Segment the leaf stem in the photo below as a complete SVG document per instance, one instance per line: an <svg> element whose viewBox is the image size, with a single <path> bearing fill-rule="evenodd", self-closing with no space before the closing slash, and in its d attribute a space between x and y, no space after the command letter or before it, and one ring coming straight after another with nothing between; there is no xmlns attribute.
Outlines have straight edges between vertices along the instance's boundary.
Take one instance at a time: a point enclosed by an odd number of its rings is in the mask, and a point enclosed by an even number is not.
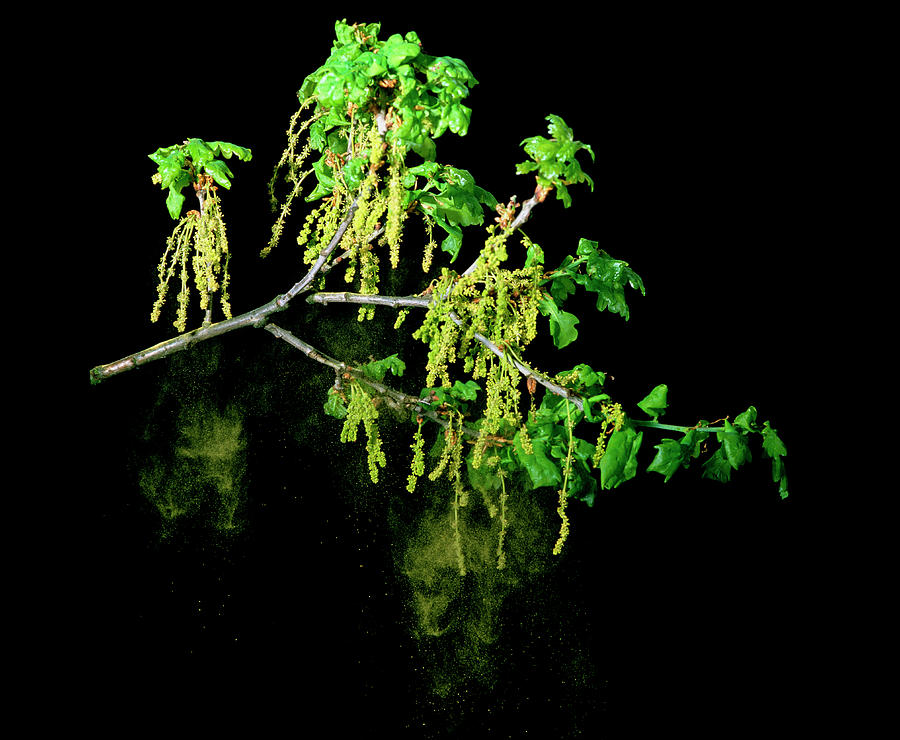
<svg viewBox="0 0 900 740"><path fill-rule="evenodd" d="M666 424L648 420L643 420L629 419L630 423L636 426L639 426L664 430L679 431L685 433L691 431L714 432L725 431L725 427L697 426L689 426Z"/></svg>

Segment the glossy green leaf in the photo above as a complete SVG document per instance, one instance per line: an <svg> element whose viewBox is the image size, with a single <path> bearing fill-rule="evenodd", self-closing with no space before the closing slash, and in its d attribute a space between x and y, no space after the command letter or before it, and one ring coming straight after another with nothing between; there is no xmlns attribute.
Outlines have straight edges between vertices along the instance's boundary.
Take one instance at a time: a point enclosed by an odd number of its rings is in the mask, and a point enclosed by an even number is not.
<svg viewBox="0 0 900 740"><path fill-rule="evenodd" d="M646 471L661 473L664 477L666 483L676 471L683 465L686 451L684 446L676 440L667 438L654 446L657 451L656 455L648 467Z"/></svg>
<svg viewBox="0 0 900 740"><path fill-rule="evenodd" d="M580 320L574 314L561 310L553 300L545 298L539 304L539 309L542 315L549 317L551 335L555 346L559 349L569 345L577 339L578 333L576 326Z"/></svg>
<svg viewBox="0 0 900 740"><path fill-rule="evenodd" d="M360 368L366 376L378 382L383 381L385 374L389 371L398 377L402 376L405 370L405 364L396 353L379 360L377 360L361 365Z"/></svg>
<svg viewBox="0 0 900 740"><path fill-rule="evenodd" d="M334 178L332 168L326 164L326 158L324 155L313 164L313 170L317 180L317 184L313 191L305 198L306 202L310 202L330 194L334 186Z"/></svg>
<svg viewBox="0 0 900 740"><path fill-rule="evenodd" d="M207 162L213 159L215 155L203 140L196 138L190 138L186 145L188 154L193 162L196 168L201 169L205 166Z"/></svg>
<svg viewBox="0 0 900 740"><path fill-rule="evenodd" d="M664 384L660 384L653 389L645 398L638 402L637 406L648 415L655 419L664 414L667 407L667 397L668 387Z"/></svg>
<svg viewBox="0 0 900 740"><path fill-rule="evenodd" d="M184 160L184 155L180 151L181 148L177 145L160 148L148 156L153 161L158 164L162 164L164 162L177 152L179 153L182 159L182 165Z"/></svg>
<svg viewBox="0 0 900 740"><path fill-rule="evenodd" d="M480 389L476 381L470 380L464 383L457 379L450 390L451 395L456 398L467 401L476 401L477 394Z"/></svg>
<svg viewBox="0 0 900 740"><path fill-rule="evenodd" d="M721 443L721 449L724 453L725 457L732 468L737 469L743 464L751 459L751 454L745 435L737 432L732 424L726 420L723 425L726 430L717 432L717 438Z"/></svg>
<svg viewBox="0 0 900 740"><path fill-rule="evenodd" d="M181 192L180 188L170 187L169 190L166 201L167 208L170 215L173 220L179 220L185 197Z"/></svg>
<svg viewBox="0 0 900 740"><path fill-rule="evenodd" d="M570 276L566 275L562 275L551 280L550 285L550 293L556 302L561 305L569 295L576 293L576 284Z"/></svg>
<svg viewBox="0 0 900 740"><path fill-rule="evenodd" d="M342 419L346 417L348 413L346 406L337 392L332 389L327 393L327 399L323 407L326 414L335 418Z"/></svg>
<svg viewBox="0 0 900 740"><path fill-rule="evenodd" d="M605 490L615 488L636 475L637 469L637 454L641 445L643 433L635 431L632 427L627 426L614 432L609 438L606 449L600 461L601 481L601 487Z"/></svg>
<svg viewBox="0 0 900 740"><path fill-rule="evenodd" d="M772 428L767 420L763 425L762 433L763 437L763 449L766 455L772 459L772 478L774 482L779 484L779 493L782 499L788 498L787 480L782 459L787 455L786 447L773 428Z"/></svg>
<svg viewBox="0 0 900 740"><path fill-rule="evenodd" d="M542 248L537 244L529 242L526 249L526 257L524 265L526 269L536 264L539 265L544 265L544 253Z"/></svg>
<svg viewBox="0 0 900 740"><path fill-rule="evenodd" d="M762 436L763 434L763 449L769 457L774 458L788 455L785 445L779 437L775 429L772 428L767 420L763 425Z"/></svg>
<svg viewBox="0 0 900 740"><path fill-rule="evenodd" d="M691 458L696 458L700 456L704 450L704 446L711 433L694 429L690 429L684 435L680 443L685 448L686 462ZM702 419L697 426L706 426L708 422Z"/></svg>
<svg viewBox="0 0 900 740"><path fill-rule="evenodd" d="M228 142L215 141L206 143L216 156L220 155L229 160L233 155L238 157L240 161L249 161L253 158L251 150Z"/></svg>
<svg viewBox="0 0 900 740"><path fill-rule="evenodd" d="M559 465L552 460L547 454L547 446L540 440L532 438L532 454L527 453L522 447L520 434L518 431L514 438L514 443L516 455L521 465L525 468L533 488L538 488L546 486L557 486L563 481Z"/></svg>
<svg viewBox="0 0 900 740"><path fill-rule="evenodd" d="M342 168L341 173L345 183L350 192L355 192L367 175L369 163L368 156L353 158Z"/></svg>
<svg viewBox="0 0 900 740"><path fill-rule="evenodd" d="M781 499L785 499L789 497L789 494L787 480L787 476L783 475L779 478L779 494Z"/></svg>
<svg viewBox="0 0 900 740"><path fill-rule="evenodd" d="M726 455L723 445L720 445L713 455L703 463L702 477L724 482L729 482L733 468Z"/></svg>
<svg viewBox="0 0 900 740"><path fill-rule="evenodd" d="M395 68L410 60L414 59L420 53L420 48L417 44L406 41L403 37L398 34L394 34L386 40L381 52L386 60L389 67Z"/></svg>
<svg viewBox="0 0 900 740"><path fill-rule="evenodd" d="M583 284L586 289L597 294L596 306L598 311L608 310L613 313L618 313L628 320L630 316L630 311L625 298L625 286L645 292L642 279L630 267L627 262L613 258L605 251L597 248L597 242L581 239L579 243L579 255L587 257L587 266Z"/></svg>
<svg viewBox="0 0 900 740"><path fill-rule="evenodd" d="M226 164L220 160L211 160L205 164L204 170L208 175L212 176L216 183L229 190L232 185L228 177L233 177L233 174Z"/></svg>
<svg viewBox="0 0 900 740"><path fill-rule="evenodd" d="M743 429L748 432L756 431L756 425L757 411L754 406L750 406L746 411L735 417L734 424L735 427Z"/></svg>
<svg viewBox="0 0 900 740"><path fill-rule="evenodd" d="M583 411L586 419L591 422L602 422L605 418L600 405L602 402L611 398L608 393L600 393L583 399Z"/></svg>
<svg viewBox="0 0 900 740"><path fill-rule="evenodd" d="M576 157L577 152L583 149L587 150L593 159L595 155L589 146L573 139L572 131L558 115L548 115L550 139L540 136L528 137L520 143L534 163L525 162L517 164L516 171L521 174L536 171L538 184L545 188L555 188L557 197L568 209L572 202L568 189L570 185L587 182L593 190L593 180L584 173Z"/></svg>

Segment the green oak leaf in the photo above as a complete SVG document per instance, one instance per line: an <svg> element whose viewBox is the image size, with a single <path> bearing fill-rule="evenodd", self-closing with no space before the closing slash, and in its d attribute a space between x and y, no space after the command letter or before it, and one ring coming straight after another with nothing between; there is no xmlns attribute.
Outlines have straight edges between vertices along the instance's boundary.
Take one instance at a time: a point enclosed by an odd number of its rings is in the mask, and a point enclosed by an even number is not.
<svg viewBox="0 0 900 740"><path fill-rule="evenodd" d="M730 481L731 473L733 468L728 459L724 449L724 445L720 445L716 452L703 463L702 477L711 479L726 483Z"/></svg>
<svg viewBox="0 0 900 740"><path fill-rule="evenodd" d="M664 476L664 481L667 482L676 471L683 465L686 452L685 448L679 441L669 438L665 438L658 444L654 446L657 451L656 455L646 470L649 472L658 472Z"/></svg>
<svg viewBox="0 0 900 740"><path fill-rule="evenodd" d="M627 426L614 432L608 440L606 449L600 460L601 486L604 490L615 488L636 475L637 467L637 454L642 441L642 432L637 432L631 427Z"/></svg>
<svg viewBox="0 0 900 740"><path fill-rule="evenodd" d="M521 466L525 468L531 482L532 488L538 488L548 486L557 486L563 480L559 465L547 456L547 445L542 441L536 438L531 440L533 453L529 454L522 447L520 432L517 432L514 438L515 453Z"/></svg>
<svg viewBox="0 0 900 740"><path fill-rule="evenodd" d="M754 406L750 406L746 411L735 417L734 425L739 428L743 429L748 432L756 431L756 426L755 422L757 417L757 411Z"/></svg>
<svg viewBox="0 0 900 740"><path fill-rule="evenodd" d="M174 187L170 187L166 201L167 210L173 220L177 220L180 216L185 197L180 190Z"/></svg>
<svg viewBox="0 0 900 740"><path fill-rule="evenodd" d="M737 469L743 464L750 461L751 457L750 449L745 435L737 432L734 426L726 420L724 423L724 430L716 433L725 457L732 468Z"/></svg>
<svg viewBox="0 0 900 740"><path fill-rule="evenodd" d="M231 185L229 177L233 177L233 174L226 164L220 160L211 160L205 164L204 169L207 174L213 177L216 183L220 185L226 189L230 189Z"/></svg>
<svg viewBox="0 0 900 740"><path fill-rule="evenodd" d="M464 383L457 379L450 390L450 394L457 399L468 401L476 401L477 394L480 389L476 381L470 380Z"/></svg>
<svg viewBox="0 0 900 740"><path fill-rule="evenodd" d="M538 307L542 315L549 317L551 336L555 345L559 350L577 340L578 332L575 327L580 321L574 314L561 310L552 299L545 298L541 300Z"/></svg>
<svg viewBox="0 0 900 740"><path fill-rule="evenodd" d="M383 381L384 377L388 371L397 376L402 376L405 370L405 364L396 353L379 360L375 360L360 366L360 370L368 377L378 382Z"/></svg>
<svg viewBox="0 0 900 740"><path fill-rule="evenodd" d="M330 389L327 395L327 399L323 407L326 414L335 418L342 419L346 417L348 413L347 409L339 394L334 389Z"/></svg>
<svg viewBox="0 0 900 740"><path fill-rule="evenodd" d="M664 384L659 384L644 398L636 405L647 414L655 419L664 414L667 407L667 395L668 387Z"/></svg>

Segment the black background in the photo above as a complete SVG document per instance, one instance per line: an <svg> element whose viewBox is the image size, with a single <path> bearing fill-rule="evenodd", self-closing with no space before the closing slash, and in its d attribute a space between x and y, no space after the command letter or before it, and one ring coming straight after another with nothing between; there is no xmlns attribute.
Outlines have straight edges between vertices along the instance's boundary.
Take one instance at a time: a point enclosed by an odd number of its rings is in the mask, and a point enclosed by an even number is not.
<svg viewBox="0 0 900 740"><path fill-rule="evenodd" d="M83 219L77 238L87 246L79 308L92 318L78 345L85 385L73 431L88 448L79 463L86 486L73 502L72 543L61 564L71 590L58 626L75 654L61 659L65 690L94 721L105 718L85 697L130 711L132 719L151 724L176 716L224 726L245 720L314 736L348 737L360 728L390 730L395 737L568 737L646 737L652 726L727 737L733 727L789 726L799 715L811 563L803 512L814 492L806 470L804 364L819 340L801 299L806 263L829 216L815 205L817 135L812 108L822 72L808 55L804 26L798 19L737 13L721 16L553 12L449 10L445 15L263 12L247 8L192 17L162 13L100 17L68 38L69 83L59 94L103 185L69 193ZM171 226L147 153L190 136L230 141L253 149L253 163L233 165L236 180L224 203L233 253L232 305L237 313L260 304L291 285L299 268L288 242L265 264L255 257L271 226L264 187L282 147L298 84L328 56L336 17L382 21L382 37L416 29L427 52L462 57L480 82L468 100L474 112L468 136L438 139L438 159L466 168L500 199L528 196L532 187L514 171L523 137L545 133L545 114L558 113L595 152L594 191L576 188L571 210L552 199L537 209L526 230L554 263L586 236L631 265L645 280L647 297L631 296L632 319L581 311L581 339L558 356L537 347L536 365L558 371L583 360L611 374L614 397L632 405L659 382L668 383L672 423L733 416L753 403L787 443L792 498L781 502L761 458L724 486L682 470L667 484L648 473L576 511L567 553L541 590L512 599L504 616L507 661L492 692L467 695L457 703L430 702L420 689L416 646L408 633L402 580L393 573L387 497L360 487L358 503L335 468L348 453L331 440L302 450L293 443L290 409L314 405L327 385L295 388L301 399L270 404L247 423L253 442L248 461L248 528L230 545L195 530L161 541L154 512L142 499L135 472L162 383L190 360L164 361L88 389L86 370L167 338L166 326L149 324L159 250ZM269 334L249 332L218 340L219 371L190 386L221 400L268 382L286 399L305 359L274 347ZM590 660L592 679L577 691L559 680L564 643L580 644ZM268 356L280 380L253 375ZM284 325L316 331L302 317L305 304ZM405 461L405 436L394 447Z"/></svg>

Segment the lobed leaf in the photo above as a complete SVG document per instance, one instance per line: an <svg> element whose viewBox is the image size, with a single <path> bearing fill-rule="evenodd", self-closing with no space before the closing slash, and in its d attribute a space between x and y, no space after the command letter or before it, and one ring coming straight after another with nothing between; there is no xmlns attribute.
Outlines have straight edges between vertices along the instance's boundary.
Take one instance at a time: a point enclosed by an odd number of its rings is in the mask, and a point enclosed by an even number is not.
<svg viewBox="0 0 900 740"><path fill-rule="evenodd" d="M642 442L642 432L636 432L631 426L626 426L621 429L613 432L608 441L606 449L600 460L601 486L604 490L615 488L635 476L637 469L637 454Z"/></svg>
<svg viewBox="0 0 900 740"><path fill-rule="evenodd" d="M659 384L643 399L636 405L648 415L655 419L662 415L667 407L667 395L668 387L664 384Z"/></svg>

